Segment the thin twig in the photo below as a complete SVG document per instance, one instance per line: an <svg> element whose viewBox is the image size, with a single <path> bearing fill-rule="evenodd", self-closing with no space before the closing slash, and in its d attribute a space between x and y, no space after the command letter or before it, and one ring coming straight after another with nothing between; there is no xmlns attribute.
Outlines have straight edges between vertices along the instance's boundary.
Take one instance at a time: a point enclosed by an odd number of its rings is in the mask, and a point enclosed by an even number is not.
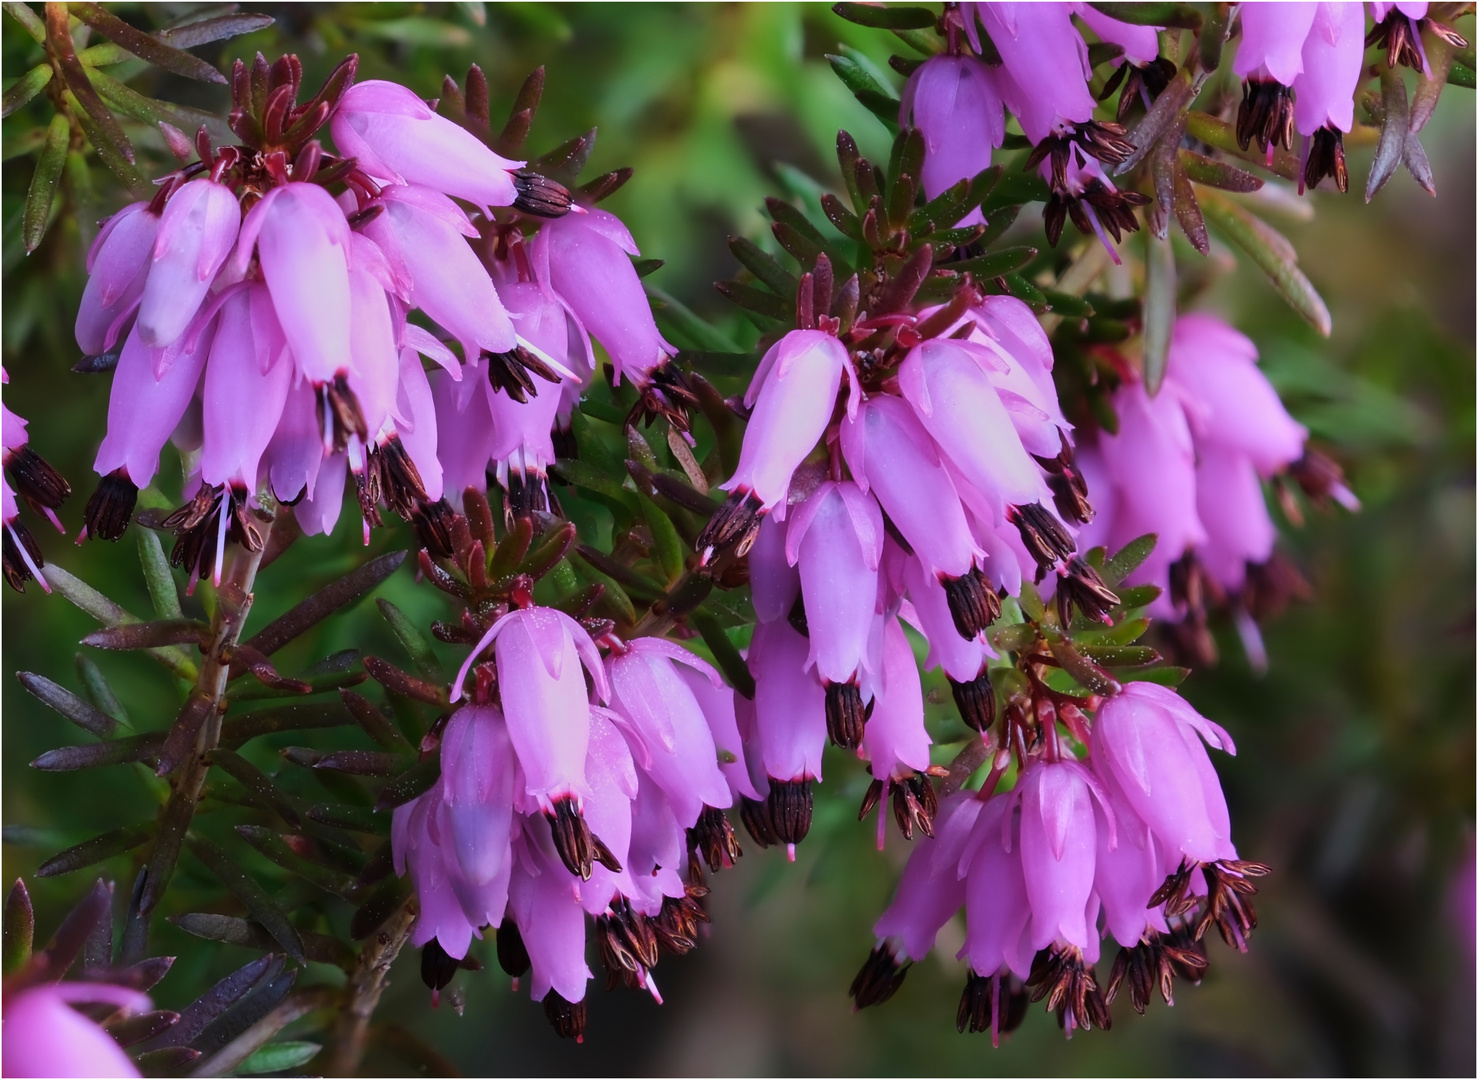
<svg viewBox="0 0 1478 1080"><path fill-rule="evenodd" d="M366 1049L370 1032L369 1022L387 983L389 969L407 941L416 912L413 900L407 900L365 945L344 989L339 1011L322 1065L326 1076L351 1076L355 1074Z"/></svg>

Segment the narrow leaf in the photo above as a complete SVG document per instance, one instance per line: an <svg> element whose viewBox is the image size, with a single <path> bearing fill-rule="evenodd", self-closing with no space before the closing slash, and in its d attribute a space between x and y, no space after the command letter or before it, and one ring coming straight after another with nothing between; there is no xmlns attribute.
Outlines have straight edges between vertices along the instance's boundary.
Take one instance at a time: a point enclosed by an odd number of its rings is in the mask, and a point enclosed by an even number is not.
<svg viewBox="0 0 1478 1080"><path fill-rule="evenodd" d="M180 1017L178 1013L166 1010L156 1010L130 1016L109 1025L106 1029L120 1047L128 1047L155 1037L167 1030L178 1022Z"/></svg>
<svg viewBox="0 0 1478 1080"><path fill-rule="evenodd" d="M353 717L340 706L326 703L275 706L229 717L222 724L221 745L238 746L256 737L283 732L343 726L354 723Z"/></svg>
<svg viewBox="0 0 1478 1080"><path fill-rule="evenodd" d="M255 959L220 980L181 1012L180 1021L160 1038L158 1049L185 1045L192 1042L233 1005L244 997L252 988L282 969L282 957L269 954Z"/></svg>
<svg viewBox="0 0 1478 1080"><path fill-rule="evenodd" d="M203 19L164 29L158 32L157 37L177 49L186 49L255 32L273 24L275 20L266 14L232 13Z"/></svg>
<svg viewBox="0 0 1478 1080"><path fill-rule="evenodd" d="M173 645L198 644L209 639L210 629L206 624L190 619L167 619L150 622L127 623L94 631L82 639L81 643L92 647L110 650L130 650L156 648Z"/></svg>
<svg viewBox="0 0 1478 1080"><path fill-rule="evenodd" d="M1380 133L1365 192L1365 200L1368 204L1394 173L1401 161L1408 128L1408 105L1405 84L1399 68L1383 68L1380 75L1382 116Z"/></svg>
<svg viewBox="0 0 1478 1080"><path fill-rule="evenodd" d="M1261 189L1265 182L1254 175L1225 162L1182 148L1178 154L1182 166L1189 179L1203 185L1240 193L1250 193Z"/></svg>
<svg viewBox="0 0 1478 1080"><path fill-rule="evenodd" d="M765 252L751 241L743 237L731 236L728 241L728 245L735 258L759 280L778 295L784 297L793 295L797 285L797 277L786 269L772 256Z"/></svg>
<svg viewBox="0 0 1478 1080"><path fill-rule="evenodd" d="M59 113L51 119L36 167L33 173L26 200L23 223L23 233L27 253L35 251L43 239L49 223L53 204L66 155L70 137L70 123L64 114Z"/></svg>
<svg viewBox="0 0 1478 1080"><path fill-rule="evenodd" d="M937 18L935 13L927 8L910 6L891 7L880 4L841 2L833 5L832 11L842 18L859 25L884 29L926 29L934 26Z"/></svg>
<svg viewBox="0 0 1478 1080"><path fill-rule="evenodd" d="M49 584L54 591L94 618L108 626L140 622L125 609L87 584L56 565L48 565L43 571ZM195 663L178 648L167 647L148 650L149 655L187 682L193 682L199 673Z"/></svg>
<svg viewBox="0 0 1478 1080"><path fill-rule="evenodd" d="M286 915L252 877L239 867L223 849L203 837L194 837L187 841L192 853L204 863L248 909L256 921L260 923L294 960L305 961L301 937Z"/></svg>
<svg viewBox="0 0 1478 1080"><path fill-rule="evenodd" d="M73 14L87 24L134 55L162 69L194 80L225 85L227 78L213 66L186 52L137 29L95 3L74 3L69 5Z"/></svg>
<svg viewBox="0 0 1478 1080"><path fill-rule="evenodd" d="M1146 278L1142 337L1143 345L1143 375L1146 392L1153 397L1158 393L1165 377L1172 332L1176 316L1176 271L1174 255L1169 236L1157 238L1146 229Z"/></svg>
<svg viewBox="0 0 1478 1080"><path fill-rule="evenodd" d="M387 749L398 751L410 750L410 744L387 717L371 701L356 693L346 690L340 692L341 699L350 713L370 737Z"/></svg>
<svg viewBox="0 0 1478 1080"><path fill-rule="evenodd" d="M7 117L33 99L51 80L54 70L47 64L40 64L30 70L5 91L0 103L0 117Z"/></svg>
<svg viewBox="0 0 1478 1080"><path fill-rule="evenodd" d="M1227 198L1213 191L1202 191L1200 201L1202 210L1212 225L1247 254L1264 273L1279 293L1292 308L1327 338L1332 330L1332 319L1325 303L1296 263L1296 254L1287 240L1264 222Z"/></svg>
<svg viewBox="0 0 1478 1080"><path fill-rule="evenodd" d="M1153 551L1157 541L1157 534L1150 533L1131 540L1106 561L1100 572L1100 577L1109 588L1115 588L1146 560Z"/></svg>
<svg viewBox="0 0 1478 1080"><path fill-rule="evenodd" d="M18 672L17 676L22 685L34 696L65 718L100 738L111 738L118 726L115 719L58 684L42 676L28 672Z"/></svg>
<svg viewBox="0 0 1478 1080"><path fill-rule="evenodd" d="M1094 693L1103 694L1116 694L1122 689L1121 685L1100 666L1077 651L1072 645L1065 641L1050 641L1049 646L1054 656L1065 672L1086 689Z"/></svg>
<svg viewBox="0 0 1478 1080"><path fill-rule="evenodd" d="M210 760L212 765L218 767L242 784L251 799L264 810L278 814L289 826L296 828L301 824L301 814L297 800L277 787L270 778L256 766L235 752L219 748L211 751Z"/></svg>
<svg viewBox="0 0 1478 1080"><path fill-rule="evenodd" d="M164 741L158 733L132 736L88 745L61 747L44 753L31 762L31 767L44 771L73 771L135 761L146 761L157 756Z"/></svg>
<svg viewBox="0 0 1478 1080"><path fill-rule="evenodd" d="M1192 138L1266 169L1285 179L1296 181L1301 171L1299 160L1281 148L1275 149L1271 167L1267 165L1265 153L1252 144L1245 151L1238 144L1234 128L1228 123L1201 111L1191 110L1187 115L1187 132Z"/></svg>
<svg viewBox="0 0 1478 1080"><path fill-rule="evenodd" d="M310 806L306 813L310 819L321 824L357 832L388 836L391 825L391 815L376 813L368 807L353 806L345 804L321 803Z"/></svg>
<svg viewBox="0 0 1478 1080"><path fill-rule="evenodd" d="M1174 666L1140 669L1126 669L1122 671L1122 681L1127 682L1147 682L1172 687L1180 685L1190 673L1190 668Z"/></svg>
<svg viewBox="0 0 1478 1080"><path fill-rule="evenodd" d="M66 916L38 957L44 964L43 970L49 981L60 980L80 954L89 936L99 921L107 916L112 895L110 887L99 879L87 894Z"/></svg>
<svg viewBox="0 0 1478 1080"><path fill-rule="evenodd" d="M1150 154L1163 137L1171 135L1182 119L1183 113L1195 94L1189 72L1182 70L1158 96L1146 114L1129 134L1128 139L1137 149L1116 171L1127 172Z"/></svg>
<svg viewBox="0 0 1478 1080"><path fill-rule="evenodd" d="M275 940L257 922L218 914L190 913L167 918L169 922L195 937L262 951L271 951L277 947ZM308 960L347 968L352 965L354 957L352 950L340 940L329 935L303 931L300 935L303 943L304 955Z"/></svg>
<svg viewBox="0 0 1478 1080"><path fill-rule="evenodd" d="M421 676L433 682L446 682L446 673L432 646L431 642L399 608L387 599L378 598L376 602L382 615L409 655L416 669Z"/></svg>
<svg viewBox="0 0 1478 1080"><path fill-rule="evenodd" d="M1200 30L1205 19L1199 5L1175 2L1125 2L1092 2L1089 6L1113 19L1134 25Z"/></svg>
<svg viewBox="0 0 1478 1080"><path fill-rule="evenodd" d="M156 771L159 776L167 776L195 752L201 730L207 720L216 713L217 703L208 695L197 687L192 689L169 731L160 750Z"/></svg>
<svg viewBox="0 0 1478 1080"><path fill-rule="evenodd" d="M57 66L67 87L96 127L101 139L93 143L102 155L104 146L112 148L130 167L135 162L133 149L116 118L100 99L76 54L70 31L68 4L52 0L48 0L45 6L48 50Z"/></svg>
<svg viewBox="0 0 1478 1080"><path fill-rule="evenodd" d="M1199 48L1202 69L1208 74L1215 72L1219 67L1225 42L1230 31L1232 3L1213 3L1207 6L1206 20L1198 36Z"/></svg>
<svg viewBox="0 0 1478 1080"><path fill-rule="evenodd" d="M1114 646L1080 645L1079 649L1087 657L1102 665L1112 667L1128 667L1141 666L1159 662L1161 658L1157 651L1147 646Z"/></svg>
<svg viewBox="0 0 1478 1080"><path fill-rule="evenodd" d="M182 613L176 584L158 534L151 529L138 529L134 531L138 537L140 560L148 589L156 613L161 619L172 620L181 618Z"/></svg>
<svg viewBox="0 0 1478 1080"><path fill-rule="evenodd" d="M27 963L32 954L34 931L34 913L29 894L22 880L18 878L7 895L3 916L3 936L0 940L0 974L12 975Z"/></svg>
<svg viewBox="0 0 1478 1080"><path fill-rule="evenodd" d="M995 277L1014 272L1029 264L1038 254L1037 249L1029 246L1016 246L1000 248L983 255L946 264L948 269L961 273L969 272L978 280Z"/></svg>
<svg viewBox="0 0 1478 1080"><path fill-rule="evenodd" d="M396 551L379 556L317 592L255 634L245 644L268 656L333 613L359 599L389 577L405 561L406 551Z"/></svg>
<svg viewBox="0 0 1478 1080"><path fill-rule="evenodd" d="M137 847L148 840L154 834L154 824L150 822L122 827L93 838L57 854L40 865L35 873L40 877L50 877L57 876L90 866Z"/></svg>
<svg viewBox="0 0 1478 1080"><path fill-rule="evenodd" d="M45 44L46 36L46 27L40 18L36 16L29 5L18 0L4 0L3 9L14 18L38 44Z"/></svg>
<svg viewBox="0 0 1478 1080"><path fill-rule="evenodd" d="M321 1051L320 1044L303 1041L285 1041L267 1045L255 1051L237 1066L235 1070L238 1074L249 1075L295 1071L305 1065Z"/></svg>
<svg viewBox="0 0 1478 1080"><path fill-rule="evenodd" d="M366 657L365 662L366 670L372 678L390 691L421 702L439 707L447 706L447 693L442 684L435 685L412 676L379 657Z"/></svg>
<svg viewBox="0 0 1478 1080"><path fill-rule="evenodd" d="M653 557L670 585L681 576L684 566L684 557L682 543L670 518L649 498L643 495L639 497L643 514L653 538Z"/></svg>

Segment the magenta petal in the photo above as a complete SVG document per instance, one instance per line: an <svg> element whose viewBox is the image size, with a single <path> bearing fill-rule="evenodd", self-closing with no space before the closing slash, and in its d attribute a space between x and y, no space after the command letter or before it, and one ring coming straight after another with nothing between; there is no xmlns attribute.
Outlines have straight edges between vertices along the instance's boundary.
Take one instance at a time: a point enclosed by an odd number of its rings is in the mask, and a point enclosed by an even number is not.
<svg viewBox="0 0 1478 1080"><path fill-rule="evenodd" d="M292 363L265 289L259 283L237 292L221 307L205 373L203 400L203 443L200 464L202 480L210 485L234 482L240 488L255 492L260 462L279 424L293 374Z"/></svg>
<svg viewBox="0 0 1478 1080"><path fill-rule="evenodd" d="M341 97L331 124L334 140L343 155L357 157L360 167L378 177L423 186L469 201L487 211L492 206L510 206L516 194L510 172L525 163L499 157L471 132L435 113L408 88L381 79L356 83Z"/></svg>
<svg viewBox="0 0 1478 1080"><path fill-rule="evenodd" d="M216 275L230 253L242 223L239 203L232 190L202 177L180 186L165 206L154 241L152 263L141 294L137 327L143 344L158 348L169 346L181 336L205 298Z"/></svg>
<svg viewBox="0 0 1478 1080"><path fill-rule="evenodd" d="M147 996L115 986L98 983L42 984L6 995L3 1049L3 1074L7 1077L139 1077L139 1070L106 1030L74 1009L69 1002L101 1001L142 1013L150 1007Z"/></svg>
<svg viewBox="0 0 1478 1080"><path fill-rule="evenodd" d="M922 772L929 767L929 747L932 741L924 726L924 704L920 678L912 647L897 620L889 618L885 628L880 686L875 695L873 711L864 728L862 749L871 766L873 776L880 779L907 775L911 772Z"/></svg>
<svg viewBox="0 0 1478 1080"><path fill-rule="evenodd" d="M1092 793L1084 770L1072 762L1042 762L1029 767L1022 776L1021 865L1032 913L1031 947L1039 949L1059 940L1084 948L1089 945L1090 929L1084 918L1093 882L1097 836Z"/></svg>
<svg viewBox="0 0 1478 1080"><path fill-rule="evenodd" d="M965 880L967 937L960 956L968 958L975 973L993 975L1005 966L1024 979L1029 973L1034 950L1026 945L1028 924L1033 918L1034 906L1029 903L1022 863L1021 846L1014 812L1020 801L1013 793L988 799L975 820L971 838L975 844Z"/></svg>
<svg viewBox="0 0 1478 1080"><path fill-rule="evenodd" d="M125 342L115 372L108 413L108 429L95 460L94 468L101 476L123 467L131 481L141 488L148 485L158 470L159 454L191 402L212 345L214 329L213 321L201 332L181 333L167 349L152 349L143 343L141 330L136 326ZM164 369L160 379L155 377L156 366Z"/></svg>
<svg viewBox="0 0 1478 1080"><path fill-rule="evenodd" d="M1318 3L1301 0L1284 0L1277 3L1253 3L1241 8L1242 39L1236 54L1233 67L1234 73L1243 78L1263 73L1285 86L1291 86L1296 76L1303 70L1302 49L1313 23Z"/></svg>
<svg viewBox="0 0 1478 1080"><path fill-rule="evenodd" d="M769 776L782 780L821 778L822 752L826 743L825 691L817 677L804 668L809 643L784 619L756 626L749 654L749 665L756 682L755 712L757 737L763 764Z"/></svg>
<svg viewBox="0 0 1478 1080"><path fill-rule="evenodd" d="M281 501L293 502L303 495L312 496L324 457L321 430L319 426L315 393L306 382L289 389L277 428L264 456L273 494Z"/></svg>
<svg viewBox="0 0 1478 1080"><path fill-rule="evenodd" d="M569 874L559 862L539 854L534 850L526 853L515 870L510 885L510 911L519 930L532 965L532 996L540 1001L552 988L569 1002L583 1000L590 973L585 961L585 921L578 897L578 879Z"/></svg>
<svg viewBox="0 0 1478 1080"><path fill-rule="evenodd" d="M868 637L873 625L877 590L877 562L883 531L881 512L875 501L850 482L839 484L827 481L796 509L788 528L787 553L789 561L797 563L805 604L810 643L807 667L815 665L818 674L827 682L846 682L855 678L866 661ZM857 520L864 522L859 531Z"/></svg>
<svg viewBox="0 0 1478 1080"><path fill-rule="evenodd" d="M961 180L971 180L991 164L991 150L1002 145L1005 129L1002 101L990 69L974 57L938 55L927 60L910 77L902 97L901 122L917 127L925 141L925 158L921 176L927 199L935 198ZM980 223L984 220L976 209L962 224Z"/></svg>
<svg viewBox="0 0 1478 1080"><path fill-rule="evenodd" d="M723 486L725 490L750 489L766 509L778 506L777 516L785 517L784 503L793 473L814 448L829 423L844 370L848 364L846 350L836 338L816 330L794 330L785 335L758 395L743 441L739 464L733 477Z"/></svg>
<svg viewBox="0 0 1478 1080"><path fill-rule="evenodd" d="M787 616L800 589L799 573L786 557L788 526L770 514L763 518L756 538L747 556L752 598L757 619L761 622L772 622Z"/></svg>
<svg viewBox="0 0 1478 1080"><path fill-rule="evenodd" d="M897 939L902 945L902 958L922 960L934 946L939 929L966 903L966 886L957 873L959 853L967 840L984 803L972 792L962 792L943 800L934 824L935 838L919 837L909 857L893 900L874 926L874 932L879 939Z"/></svg>
<svg viewBox="0 0 1478 1080"><path fill-rule="evenodd" d="M161 218L148 210L149 203L139 202L125 207L108 220L95 241L88 260L88 279L77 314L75 333L78 346L86 356L103 353L114 345L122 321L140 300L152 261L151 257Z"/></svg>
<svg viewBox="0 0 1478 1080"><path fill-rule="evenodd" d="M1303 71L1294 79L1296 126L1301 135L1311 135L1321 127L1330 126L1346 132L1352 129L1354 117L1354 94L1362 80L1365 26L1363 5L1356 0L1321 0L1311 30L1303 45L1302 58Z"/></svg>

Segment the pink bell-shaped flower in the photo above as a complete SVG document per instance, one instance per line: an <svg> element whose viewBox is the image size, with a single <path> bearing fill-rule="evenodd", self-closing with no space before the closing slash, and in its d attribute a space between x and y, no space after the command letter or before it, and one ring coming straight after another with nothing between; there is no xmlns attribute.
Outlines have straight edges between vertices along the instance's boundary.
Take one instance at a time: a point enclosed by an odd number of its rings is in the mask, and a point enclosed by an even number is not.
<svg viewBox="0 0 1478 1080"><path fill-rule="evenodd" d="M643 286L630 259L641 254L625 225L611 213L592 208L586 212L572 213L544 223L531 245L530 256L538 281L546 283L570 308L582 326L607 350L617 380L628 377L640 388L650 381L650 372L677 351L658 332Z"/></svg>
<svg viewBox="0 0 1478 1080"><path fill-rule="evenodd" d="M359 167L376 178L426 187L467 201L488 213L491 207L511 205L517 194L511 172L525 163L501 158L469 131L437 114L408 88L385 80L366 80L350 87L340 99L330 124L334 140L343 155L356 158Z"/></svg>
<svg viewBox="0 0 1478 1080"><path fill-rule="evenodd" d="M33 986L7 996L4 1007L3 1038L3 1075L7 1077L137 1077L141 1075L133 1060L126 1055L110 1033L74 1008L74 1004L103 1004L138 1014L150 1009L149 997L133 989L101 982L64 982Z"/></svg>
<svg viewBox="0 0 1478 1080"><path fill-rule="evenodd" d="M1087 914L1093 887L1098 827L1093 804L1096 799L1103 812L1111 846L1115 843L1115 824L1102 789L1087 769L1075 761L1037 762L1024 771L1019 783L1021 804L1020 861L1032 917L1030 939L1034 951L1058 942L1078 947L1090 963L1098 955L1098 934Z"/></svg>
<svg viewBox="0 0 1478 1080"><path fill-rule="evenodd" d="M969 959L973 972L989 977L1006 968L1022 979L1028 977L1035 952L1030 929L1034 909L1029 900L1022 865L1021 798L1014 792L986 799L975 821L957 873L964 879L967 938L959 956Z"/></svg>
<svg viewBox="0 0 1478 1080"><path fill-rule="evenodd" d="M162 349L174 343L186 330L205 299L216 276L230 254L242 227L240 206L234 191L204 176L184 184L170 197L160 218L153 245L152 260L141 295L136 326L142 345Z"/></svg>
<svg viewBox="0 0 1478 1080"><path fill-rule="evenodd" d="M1046 137L1071 133L1072 125L1091 120L1095 103L1088 86L1087 46L1070 20L1074 5L1063 2L1033 3L967 3L966 32L980 51L975 19L985 29L1002 60L1007 81L1001 88L1009 110L1017 117L1028 139L1037 144Z"/></svg>
<svg viewBox="0 0 1478 1080"><path fill-rule="evenodd" d="M112 216L100 231L89 252L87 264L88 279L79 308L75 326L76 343L85 355L103 354L113 347L128 317L137 309L153 259L152 255L161 220L146 201L128 205Z"/></svg>
<svg viewBox="0 0 1478 1080"><path fill-rule="evenodd" d="M1119 694L1106 700L1096 716L1092 752L1094 770L1110 777L1129 805L1148 827L1172 863L1182 857L1199 863L1237 858L1230 837L1229 816L1220 784L1202 742L1234 754L1235 748L1225 730L1203 717L1174 691L1149 683L1131 682Z"/></svg>
<svg viewBox="0 0 1478 1080"><path fill-rule="evenodd" d="M900 110L900 124L916 127L925 140L925 155L921 178L926 197L932 200L962 180L970 180L991 165L991 151L1002 144L1005 132L1005 119L1001 97L990 69L975 57L940 55L929 58L911 75L905 87ZM985 223L978 206L958 224L965 225Z"/></svg>
<svg viewBox="0 0 1478 1080"><path fill-rule="evenodd" d="M450 825L450 838L444 838L463 876L473 885L485 885L506 870L511 858L512 821L517 761L501 711L493 706L465 705L452 715L441 737L442 795L446 808L444 819Z"/></svg>
<svg viewBox="0 0 1478 1080"><path fill-rule="evenodd" d="M775 622L757 624L747 660L756 682L755 711L755 733L764 770L772 779L785 781L821 778L822 754L827 737L825 691L816 675L805 668L809 644L784 618Z"/></svg>
<svg viewBox="0 0 1478 1080"><path fill-rule="evenodd" d="M296 182L274 187L252 208L243 224L236 255L237 268L245 269L255 248L279 320L300 373L314 385L323 385L348 372L351 364L351 292L348 267L350 230L342 209L322 186L310 183Z"/></svg>
<svg viewBox="0 0 1478 1080"><path fill-rule="evenodd" d="M817 444L829 424L843 373L850 365L845 348L834 336L815 330L795 330L786 334L766 355L757 370L745 400L754 407L744 438L739 463L733 477L722 487L726 490L751 492L765 511L777 506L776 518L785 518L785 500L793 474Z"/></svg>
<svg viewBox="0 0 1478 1080"><path fill-rule="evenodd" d="M240 288L221 306L203 382L203 439L200 463L202 481L213 486L228 483L255 494L260 462L278 427L294 373L292 360L265 285L252 283Z"/></svg>

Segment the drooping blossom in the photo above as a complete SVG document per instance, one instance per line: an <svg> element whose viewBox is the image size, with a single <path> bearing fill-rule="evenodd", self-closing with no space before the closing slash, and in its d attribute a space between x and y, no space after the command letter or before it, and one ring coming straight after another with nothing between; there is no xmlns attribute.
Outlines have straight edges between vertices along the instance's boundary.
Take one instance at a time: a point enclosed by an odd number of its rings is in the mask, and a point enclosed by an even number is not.
<svg viewBox="0 0 1478 1080"><path fill-rule="evenodd" d="M48 518L60 531L65 531L54 512L70 494L70 486L57 470L29 446L28 422L0 403L0 445L3 449L3 475L0 480L0 525L3 529L3 570L6 582L16 591L24 591L25 580L36 580L46 592L51 590L41 572L44 562L38 543L19 517L18 495L36 512ZM0 382L9 383L8 373L0 367Z"/></svg>
<svg viewBox="0 0 1478 1080"><path fill-rule="evenodd" d="M73 1006L87 1004L109 1005L116 1012L142 1013L151 1009L148 996L136 990L104 982L69 981L34 985L7 995L4 1004L3 1031L3 1074L7 1077L140 1077L138 1066L122 1051L113 1035Z"/></svg>
<svg viewBox="0 0 1478 1080"><path fill-rule="evenodd" d="M974 57L943 54L929 58L910 76L904 90L900 110L900 122L917 128L925 140L925 156L921 178L926 197L933 200L960 181L969 181L991 165L991 151L1001 146L1006 130L1001 96L990 68ZM977 206L958 223L962 226L986 223Z"/></svg>

